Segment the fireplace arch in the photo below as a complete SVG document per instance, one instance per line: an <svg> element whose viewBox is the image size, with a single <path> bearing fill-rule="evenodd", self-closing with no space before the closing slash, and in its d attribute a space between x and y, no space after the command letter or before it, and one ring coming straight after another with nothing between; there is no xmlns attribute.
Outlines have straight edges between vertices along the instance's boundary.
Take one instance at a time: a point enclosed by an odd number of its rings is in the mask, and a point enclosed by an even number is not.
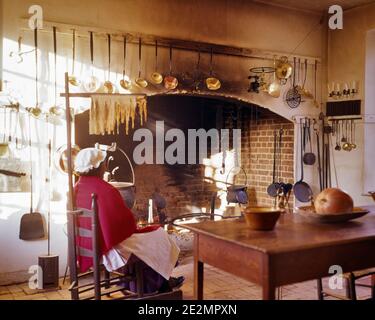
<svg viewBox="0 0 375 320"><path fill-rule="evenodd" d="M211 128L241 129L241 165L246 172L249 195L251 205L273 205L274 199L269 197L266 193L267 186L273 181L273 136L274 130L284 129L284 133L280 179L286 182L294 183L294 124L281 116L263 107L252 104L237 97L202 92L204 93L166 94L156 94L148 97L148 109L149 116L146 127L155 133L155 121L163 120L166 128L179 128L183 130L203 128L207 130ZM183 213L209 212L212 194L218 191L217 211L221 214L230 214L239 209L232 205L228 205L225 200L225 181L233 159L233 154L229 145L224 173L220 175L223 153L211 154L203 164L191 165L170 165L164 164L134 165L135 169L137 193L137 201L133 211L139 216L147 214L148 199L157 191L167 199L167 215L174 217ZM76 142L81 148L93 145L97 142L104 144L109 144L114 141L131 156L136 144L132 139L132 132L127 136L123 133L119 135L97 136L89 136L88 131L88 111L76 116ZM129 181L129 168L119 160L113 166L120 165L118 172L118 180ZM246 183L245 174L241 173L234 177L230 177L229 182ZM137 123L135 129L141 128Z"/></svg>

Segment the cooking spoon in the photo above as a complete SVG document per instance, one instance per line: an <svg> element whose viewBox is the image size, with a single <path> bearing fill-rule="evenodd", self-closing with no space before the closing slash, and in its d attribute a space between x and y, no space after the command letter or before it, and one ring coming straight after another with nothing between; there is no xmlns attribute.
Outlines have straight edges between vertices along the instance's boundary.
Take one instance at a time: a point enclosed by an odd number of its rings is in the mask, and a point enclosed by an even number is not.
<svg viewBox="0 0 375 320"><path fill-rule="evenodd" d="M90 45L91 65L91 76L87 77L85 80L84 84L83 84L86 91L92 93L97 91L100 87L100 80L95 76L94 75L94 47L93 36L93 32L90 31Z"/></svg>
<svg viewBox="0 0 375 320"><path fill-rule="evenodd" d="M206 85L209 90L213 90L214 91L220 89L221 85L221 84L220 80L214 77L213 74L213 50L211 47L210 62L210 75L206 80Z"/></svg>
<svg viewBox="0 0 375 320"><path fill-rule="evenodd" d="M54 105L49 108L49 110L54 112L60 108L57 105L57 30L55 26L53 26L53 38L54 56Z"/></svg>
<svg viewBox="0 0 375 320"><path fill-rule="evenodd" d="M120 85L123 89L127 90L131 89L132 85L131 81L125 79L126 71L126 62L127 44L127 39L125 35L123 38L123 77L121 81L120 79Z"/></svg>
<svg viewBox="0 0 375 320"><path fill-rule="evenodd" d="M356 125L353 119L351 121L351 146L352 150L356 149L357 145L355 143L355 133Z"/></svg>
<svg viewBox="0 0 375 320"><path fill-rule="evenodd" d="M4 106L3 122L4 120L3 127L3 140L1 144L0 142L0 157L6 154L8 150L9 146L8 147L8 142L6 142L6 128L7 122L6 117L7 113L6 109L7 110Z"/></svg>
<svg viewBox="0 0 375 320"><path fill-rule="evenodd" d="M142 47L142 42L140 37L139 40L139 68L138 77L135 81L136 84L141 88L145 88L149 85L148 84L147 80L141 77L141 67Z"/></svg>
<svg viewBox="0 0 375 320"><path fill-rule="evenodd" d="M347 134L347 123L345 119L345 123L343 119L342 126L342 135L341 142L346 143L347 141L347 139L344 135L344 123L345 125L345 129Z"/></svg>
<svg viewBox="0 0 375 320"><path fill-rule="evenodd" d="M348 122L349 121L345 120L346 126L345 124L346 135L345 142L342 148L344 150L350 152L352 150L351 145L351 144L348 139L348 131L349 133L348 126Z"/></svg>
<svg viewBox="0 0 375 320"><path fill-rule="evenodd" d="M301 90L301 94L308 98L313 98L313 96L311 92L305 87L308 73L308 63L307 59L305 59L304 66L304 72L305 72L304 76L304 80L303 85Z"/></svg>
<svg viewBox="0 0 375 320"><path fill-rule="evenodd" d="M108 77L104 84L104 88L106 93L113 93L114 91L114 86L110 80L111 61L111 35L109 34L107 34L108 44Z"/></svg>
<svg viewBox="0 0 375 320"><path fill-rule="evenodd" d="M69 76L69 80L68 80L71 85L75 86L79 86L81 83L81 81L74 75L75 69L75 46L76 38L75 29L73 29L73 33L72 48L72 74L73 75Z"/></svg>
<svg viewBox="0 0 375 320"><path fill-rule="evenodd" d="M337 151L341 151L341 147L339 137L340 139L340 124L338 120L336 120L335 123L336 139L336 143L335 150Z"/></svg>
<svg viewBox="0 0 375 320"><path fill-rule="evenodd" d="M279 98L280 97L281 89L280 83L276 78L276 60L274 56L274 66L275 70L273 74L273 82L269 85L268 90L268 94L275 98Z"/></svg>
<svg viewBox="0 0 375 320"><path fill-rule="evenodd" d="M35 55L35 93L36 103L34 107L26 108L29 113L34 117L38 119L42 112L42 111L39 106L38 84L38 31L37 26L35 26L34 31L34 35Z"/></svg>
<svg viewBox="0 0 375 320"><path fill-rule="evenodd" d="M170 49L169 66L169 75L164 78L164 86L167 90L171 90L175 89L178 85L178 79L172 75L172 45L170 45Z"/></svg>
<svg viewBox="0 0 375 320"><path fill-rule="evenodd" d="M161 84L163 81L163 76L162 74L158 72L158 43L156 39L155 42L155 70L151 75L151 76L153 83L157 84Z"/></svg>

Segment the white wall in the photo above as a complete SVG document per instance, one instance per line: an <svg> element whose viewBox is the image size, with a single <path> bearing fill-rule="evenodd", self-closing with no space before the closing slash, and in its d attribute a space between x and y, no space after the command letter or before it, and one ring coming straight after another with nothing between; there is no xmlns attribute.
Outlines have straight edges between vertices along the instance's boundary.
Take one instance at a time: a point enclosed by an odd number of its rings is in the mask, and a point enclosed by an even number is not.
<svg viewBox="0 0 375 320"><path fill-rule="evenodd" d="M365 110L366 120L364 133L365 135L364 143L365 147L364 166L365 170L364 181L364 191L375 191L375 172L373 160L375 157L375 143L374 139L375 135L375 29L367 32L366 43L366 63L365 84L366 88L365 97Z"/></svg>
<svg viewBox="0 0 375 320"><path fill-rule="evenodd" d="M3 31L3 2L4 1L0 0L0 39L2 39ZM0 90L1 92L2 78L2 65L3 61L2 56L3 49L2 48L2 41L0 41Z"/></svg>
<svg viewBox="0 0 375 320"><path fill-rule="evenodd" d="M344 12L344 30L330 30L329 35L328 78L328 83L336 82L347 83L354 80L359 82L359 94L354 98L362 100L362 116L375 114L373 101L374 83L371 73L372 65L373 47L371 34L368 38L366 48L366 38L368 31L375 29L375 4L371 4L366 6L360 7ZM359 123L357 133L357 143L358 147L356 151L348 152L334 152L336 161L340 186L348 191L354 198L355 203L359 205L369 204L373 203L370 197L365 197L361 195L375 188L374 171L372 167L374 147L373 136L375 124L365 119Z"/></svg>
<svg viewBox="0 0 375 320"><path fill-rule="evenodd" d="M198 1L190 1L108 0L104 2L99 0L72 1L42 0L37 2L44 8L44 19L51 21L125 31L147 33L161 36L282 52L291 52L319 20L320 16L303 13L299 11L285 10L280 15L280 9L243 0L239 1L220 0ZM25 270L32 264L36 263L37 255L46 252L46 241L26 242L18 240L19 221L22 213L28 211L28 193L20 194L0 194L1 209L7 218L0 221L0 273ZM20 34L24 37L25 48L30 48L33 44L31 31L20 31L19 18L27 16L28 7L35 1L25 0L4 0L4 34L3 45L4 79L8 80L24 105L29 106L34 104L33 55L25 56L25 62L19 66L9 59L9 52L17 49L17 39ZM309 101L294 110L290 109L283 100L283 96L278 99L271 98L265 94L247 94L249 69L254 66L264 65L266 61L231 57L217 56L215 60L215 70L222 79L235 85L239 89L231 95L249 102L261 105L289 119L296 115L317 115L320 110L313 107ZM53 103L53 94L52 39L50 33L41 33L40 38L41 51L40 64L41 85L39 89L42 109L47 110ZM64 223L64 201L53 203L52 246L53 253L59 254L61 259L60 272L65 270L66 237L63 231ZM317 29L294 53L298 54L322 58L322 64L319 69L318 80L325 79L326 67L326 39L323 27ZM33 135L34 143L39 144L39 148L34 148L35 159L39 164L35 171L39 173L39 185L43 186L46 152L42 145L46 141L44 122L35 121L37 128ZM63 91L63 73L71 68L71 38L64 36L58 39L59 53L58 90ZM87 38L79 38L77 42L77 70L81 71L82 76L88 74L89 51ZM196 54L176 50L174 57L176 72L180 74L192 69L196 62ZM105 40L96 41L96 74L104 79L107 62ZM120 43L114 43L112 59L114 63L111 79L116 82L121 78L122 64L122 48ZM130 59L128 66L130 78L134 78L138 70L137 47L131 46L128 55ZM143 70L148 74L152 73L154 64L153 48L144 48ZM54 170L55 183L63 197L66 190L66 178ZM161 48L159 68L165 72L169 69L167 50ZM45 189L40 189L35 193L41 211L45 213L46 205ZM64 126L57 126L55 148L65 142ZM316 190L316 167L306 173L306 178ZM209 59L206 54L202 58L202 66L207 72ZM312 73L308 81L308 87L312 89ZM74 102L74 106L78 108L82 102ZM320 101L320 85L318 91ZM222 94L230 93L230 89ZM16 203L18 207L11 207Z"/></svg>

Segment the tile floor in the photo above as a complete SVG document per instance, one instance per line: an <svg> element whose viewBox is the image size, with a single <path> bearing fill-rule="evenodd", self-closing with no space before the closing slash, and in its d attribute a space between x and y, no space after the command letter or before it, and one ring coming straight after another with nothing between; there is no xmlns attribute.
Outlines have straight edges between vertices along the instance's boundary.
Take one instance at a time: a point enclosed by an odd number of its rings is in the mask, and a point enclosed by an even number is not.
<svg viewBox="0 0 375 320"><path fill-rule="evenodd" d="M254 284L217 269L207 265L206 264L205 269L204 295L205 299L242 300L256 300L261 299L261 288ZM61 289L59 290L42 291L29 289L26 283L8 286L0 286L0 300L70 300L70 293L67 288L69 283L62 284L62 279L60 279ZM282 287L282 299L287 300L313 300L317 299L316 286L315 280ZM180 264L175 270L175 275L184 275L187 279L182 287L184 299L193 299L193 260L191 256L187 256L182 259ZM359 298L364 299L369 297L370 293L368 288L358 287L357 292ZM325 286L327 286L327 280L324 280Z"/></svg>

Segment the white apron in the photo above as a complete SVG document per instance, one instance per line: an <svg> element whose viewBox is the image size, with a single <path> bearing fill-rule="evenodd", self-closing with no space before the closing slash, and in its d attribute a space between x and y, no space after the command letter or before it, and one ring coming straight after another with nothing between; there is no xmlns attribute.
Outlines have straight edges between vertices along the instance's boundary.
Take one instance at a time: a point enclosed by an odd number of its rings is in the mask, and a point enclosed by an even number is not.
<svg viewBox="0 0 375 320"><path fill-rule="evenodd" d="M103 264L108 271L113 271L125 266L131 254L135 255L155 271L168 280L170 277L178 259L180 250L174 240L169 237L167 232L163 228L159 228L156 230L151 232L141 233L136 233L112 248L103 257Z"/></svg>

